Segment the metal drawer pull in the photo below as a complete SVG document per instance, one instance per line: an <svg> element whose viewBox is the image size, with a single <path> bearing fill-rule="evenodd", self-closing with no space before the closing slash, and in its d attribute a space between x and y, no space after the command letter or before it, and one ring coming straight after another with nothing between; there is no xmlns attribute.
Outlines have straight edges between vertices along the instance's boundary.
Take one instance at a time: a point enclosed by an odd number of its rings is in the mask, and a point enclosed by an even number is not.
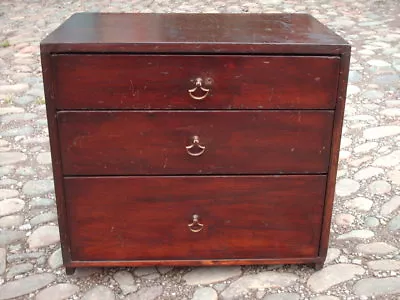
<svg viewBox="0 0 400 300"><path fill-rule="evenodd" d="M200 145L199 141L199 137L194 135L192 144L188 146L186 146L186 150L189 155L194 156L198 156L202 155L205 151L206 147L202 145ZM190 151L194 148L197 148L201 150L197 152L194 152Z"/></svg>
<svg viewBox="0 0 400 300"><path fill-rule="evenodd" d="M190 89L188 90L190 97L196 100L202 100L207 97L208 93L209 93L210 89L208 89L202 86L202 80L201 78L197 78L196 81L196 86L192 89ZM196 96L193 94L198 88L204 92L205 92L205 94L201 96Z"/></svg>
<svg viewBox="0 0 400 300"><path fill-rule="evenodd" d="M197 214L194 214L193 217L193 222L190 224L188 224L189 229L193 232L199 232L203 229L204 225L198 221L199 217Z"/></svg>

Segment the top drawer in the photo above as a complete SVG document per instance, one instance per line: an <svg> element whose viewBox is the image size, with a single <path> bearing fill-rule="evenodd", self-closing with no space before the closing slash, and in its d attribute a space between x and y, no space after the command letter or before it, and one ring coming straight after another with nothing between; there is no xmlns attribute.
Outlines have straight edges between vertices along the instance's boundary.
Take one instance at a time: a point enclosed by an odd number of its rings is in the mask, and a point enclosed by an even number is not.
<svg viewBox="0 0 400 300"><path fill-rule="evenodd" d="M251 56L229 55L122 55L118 54L100 55L63 54L52 56L55 75L55 100L57 109L331 109L335 107L339 68L339 57L319 56Z"/></svg>

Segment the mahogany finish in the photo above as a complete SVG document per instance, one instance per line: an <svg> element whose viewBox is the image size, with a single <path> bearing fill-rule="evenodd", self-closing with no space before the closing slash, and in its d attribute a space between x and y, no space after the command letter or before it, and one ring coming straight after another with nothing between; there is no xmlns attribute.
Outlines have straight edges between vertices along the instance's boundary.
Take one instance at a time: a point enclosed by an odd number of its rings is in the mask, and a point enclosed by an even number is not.
<svg viewBox="0 0 400 300"><path fill-rule="evenodd" d="M61 155L59 145L58 123L56 117L56 113L53 90L52 89L52 85L53 75L51 66L50 55L42 51L41 55L42 71L46 104L46 109L48 125L52 164L57 209L59 232L60 232L61 250L65 266L70 262L69 241L69 233L67 229L67 217L64 197L63 176L61 163ZM68 268L66 268L66 269L68 273Z"/></svg>
<svg viewBox="0 0 400 300"><path fill-rule="evenodd" d="M96 267L101 266L105 267L148 266L152 266L156 265L161 266L208 266L219 265L223 266L236 265L261 265L270 264L274 265L281 264L309 264L314 266L322 264L325 258L317 257L302 257L280 258L247 259L223 259L207 260L205 259L197 260L192 259L190 260L124 260L120 261L116 260L96 261L92 260L88 261L73 261L68 263L68 267L66 267L66 273L70 275L74 273L76 267Z"/></svg>
<svg viewBox="0 0 400 300"><path fill-rule="evenodd" d="M338 92L337 105L334 118L334 126L332 136L332 147L331 145L332 152L330 158L330 166L328 174L328 180L325 200L324 217L322 227L322 231L320 247L320 256L325 258L327 253L329 240L330 226L332 214L333 204L335 194L336 176L337 172L342 129L345 105L350 59L350 50L341 56L340 78Z"/></svg>
<svg viewBox="0 0 400 300"><path fill-rule="evenodd" d="M322 199L325 193L326 176L240 176L216 177L212 176L168 177L105 177L65 178L65 184L69 218L68 224L71 235L71 255L76 260L155 260L160 259L177 260L222 259L228 257L235 259L285 258L317 256L323 207ZM205 225L200 232L192 233L188 226L192 221L193 214L199 214L199 221ZM156 190L158 197L153 197Z"/></svg>
<svg viewBox="0 0 400 300"><path fill-rule="evenodd" d="M209 265L313 263L316 268L322 268L327 253L350 58L350 45L312 17L304 14L115 14L82 13L74 15L41 42L41 55L60 233L64 264L69 275L75 267L96 266Z"/></svg>
<svg viewBox="0 0 400 300"><path fill-rule="evenodd" d="M346 41L308 14L235 14L228 14L152 13L78 13L73 15L58 28L42 41L42 49L49 53L102 53L106 52L119 53L170 53L219 54L231 53L248 54L289 54L340 55L350 49Z"/></svg>
<svg viewBox="0 0 400 300"><path fill-rule="evenodd" d="M324 173L328 172L333 115L333 111L215 111L167 112L153 111L139 112L92 111L88 112L58 112L60 142L64 175L137 175L188 174L241 174ZM188 154L185 147L193 142L193 136L198 136L201 145L205 146L205 152L196 158Z"/></svg>
<svg viewBox="0 0 400 300"><path fill-rule="evenodd" d="M56 67L56 105L58 109L225 109L255 109L278 108L288 109L299 108L303 109L322 108L331 109L335 107L338 75L338 69L340 61L338 57L271 56L203 55L174 55L54 55L52 59ZM205 78L204 86L211 90L207 98L202 101L193 101L187 90L194 87L196 77Z"/></svg>

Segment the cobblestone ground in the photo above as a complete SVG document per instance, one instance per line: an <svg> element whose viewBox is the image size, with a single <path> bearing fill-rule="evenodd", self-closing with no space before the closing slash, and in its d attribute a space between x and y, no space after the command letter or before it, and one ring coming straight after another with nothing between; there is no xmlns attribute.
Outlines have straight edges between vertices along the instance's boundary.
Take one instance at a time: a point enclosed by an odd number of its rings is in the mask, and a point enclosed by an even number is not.
<svg viewBox="0 0 400 300"><path fill-rule="evenodd" d="M285 300L308 299L320 300L351 299L400 299L400 88L400 6L398 0L375 1L371 0L309 0L305 1L255 0L250 2L237 0L221 1L167 0L141 1L46 1L0 0L0 121L0 299L69 299L100 300L123 299L131 300L174 299L280 299ZM329 253L324 269L318 272L306 266L265 266L194 268L79 269L73 276L66 276L61 264L51 168L39 54L39 41L72 13L82 11L165 12L309 12L352 43L353 50L336 197Z"/></svg>

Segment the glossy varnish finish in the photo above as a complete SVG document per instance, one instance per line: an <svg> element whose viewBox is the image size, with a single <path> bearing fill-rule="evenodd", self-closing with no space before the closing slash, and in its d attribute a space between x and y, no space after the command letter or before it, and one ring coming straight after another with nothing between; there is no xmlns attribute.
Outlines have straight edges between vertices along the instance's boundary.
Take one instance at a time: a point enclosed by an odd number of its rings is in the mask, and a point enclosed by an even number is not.
<svg viewBox="0 0 400 300"><path fill-rule="evenodd" d="M338 75L339 57L269 56L206 55L56 55L51 58L56 66L56 105L58 109L225 109L331 109L335 107ZM195 87L195 81L197 77L204 78L204 86L210 89L209 95L202 101L193 101L187 90Z"/></svg>
<svg viewBox="0 0 400 300"><path fill-rule="evenodd" d="M68 273L81 266L198 265L313 263L320 269L327 253L350 56L350 45L309 15L299 14L107 14L85 13L74 15L41 42L41 55L63 259ZM187 91L194 87L197 77L210 92L201 100L192 99ZM185 148L195 140L195 135L206 150L201 156L190 156ZM192 232L188 226L196 215L204 226L200 232Z"/></svg>
<svg viewBox="0 0 400 300"><path fill-rule="evenodd" d="M88 112L58 112L60 141L64 175L121 175L206 174L257 174L324 173L328 171L333 115L332 111L177 111L169 112L159 111L133 112L111 111L92 111ZM198 136L200 144L206 148L202 155L194 157L187 153L186 146L193 144L193 136ZM200 149L194 149L192 153L198 153Z"/></svg>
<svg viewBox="0 0 400 300"><path fill-rule="evenodd" d="M231 176L225 177L203 176L175 177L106 177L66 178L65 183L69 217L68 224L71 234L71 256L77 260L148 260L167 259L181 260L222 259L228 257L235 259L247 259L305 257L317 256L323 207L322 199L325 193L326 176ZM191 232L188 226L194 214L199 215L199 220L204 226L200 232ZM157 190L157 198L153 195Z"/></svg>

